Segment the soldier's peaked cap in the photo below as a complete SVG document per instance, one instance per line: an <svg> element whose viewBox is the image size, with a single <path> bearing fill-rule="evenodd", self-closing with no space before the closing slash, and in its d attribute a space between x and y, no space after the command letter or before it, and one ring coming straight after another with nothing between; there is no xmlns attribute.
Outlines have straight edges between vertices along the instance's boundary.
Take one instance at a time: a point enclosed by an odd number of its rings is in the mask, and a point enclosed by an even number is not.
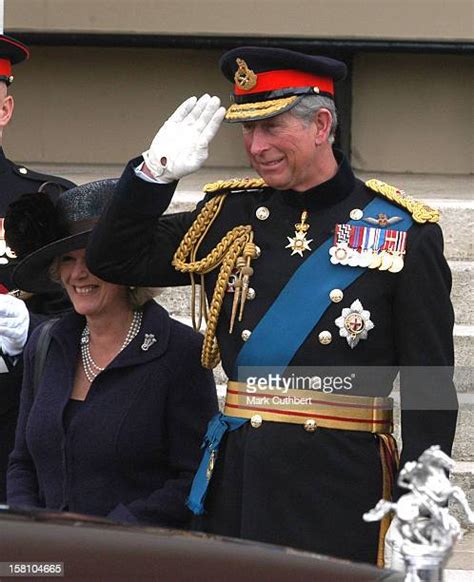
<svg viewBox="0 0 474 582"><path fill-rule="evenodd" d="M334 82L345 78L348 69L343 62L327 57L310 55L285 49L248 46L236 48L225 53L220 60L220 68L225 77L234 84L233 95L234 103L228 108L225 119L229 122L254 121L274 116L293 108L305 95L320 95L334 99Z"/></svg>
<svg viewBox="0 0 474 582"><path fill-rule="evenodd" d="M8 86L13 81L12 66L29 58L30 53L27 47L17 40L6 35L0 35L0 81L6 82Z"/></svg>

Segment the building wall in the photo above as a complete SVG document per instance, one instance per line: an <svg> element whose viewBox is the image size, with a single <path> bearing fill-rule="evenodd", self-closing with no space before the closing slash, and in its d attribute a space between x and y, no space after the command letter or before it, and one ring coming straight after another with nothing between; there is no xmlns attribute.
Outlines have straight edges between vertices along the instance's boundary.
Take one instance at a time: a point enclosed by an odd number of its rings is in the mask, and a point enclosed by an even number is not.
<svg viewBox="0 0 474 582"><path fill-rule="evenodd" d="M16 77L11 91L16 101L16 108L12 125L5 131L5 141L10 156L23 161L64 163L105 164L122 163L146 149L158 129L181 101L194 94L199 95L207 92L218 94L227 102L230 85L222 79L216 67L219 51L76 47L32 47L32 58L16 68ZM213 143L211 165L245 165L245 160L240 150L240 131L238 127L225 125Z"/></svg>
<svg viewBox="0 0 474 582"><path fill-rule="evenodd" d="M474 93L472 57L453 55L416 55L362 54L355 57L353 84L352 133L352 158L355 167L369 171L378 170L398 172L439 173L469 173L474 171L473 97Z"/></svg>
<svg viewBox="0 0 474 582"><path fill-rule="evenodd" d="M115 32L136 32L142 34L194 34L284 36L319 38L345 37L350 38L371 38L459 40L472 38L472 4L469 0L238 0L129 0L5 0L5 23L10 30L34 31Z"/></svg>
<svg viewBox="0 0 474 582"><path fill-rule="evenodd" d="M11 90L16 100L14 119L5 133L5 145L10 156L20 161L59 163L107 164L122 163L145 149L159 127L179 103L191 94L216 93L227 103L230 86L220 75L216 64L221 51L194 50L75 47L32 47L32 59L16 67L16 78ZM445 173L468 173L473 171L471 58L454 55L424 55L361 54L355 57L353 67L352 152L355 167L363 170ZM240 127L224 125L213 143L208 166L242 166L247 163L241 147Z"/></svg>
<svg viewBox="0 0 474 582"><path fill-rule="evenodd" d="M16 78L11 90L16 100L16 113L4 139L9 156L23 162L120 164L145 149L159 127L180 102L191 94L216 93L227 104L231 86L219 75L216 62L223 51L216 49L147 48L76 46L32 46L32 59L15 68ZM145 35L218 35L228 39L249 35L258 38L291 37L309 42L313 39L356 39L393 41L450 41L461 43L472 39L472 6L469 0L238 0L132 0L5 0L5 22L8 33L67 34L71 41L88 33ZM351 124L352 160L356 168L364 170L445 173L469 173L473 171L472 108L472 57L461 54L417 54L373 53L365 51L352 55L352 119L341 120ZM242 150L239 127L224 125L213 143L208 166L242 166L247 163Z"/></svg>

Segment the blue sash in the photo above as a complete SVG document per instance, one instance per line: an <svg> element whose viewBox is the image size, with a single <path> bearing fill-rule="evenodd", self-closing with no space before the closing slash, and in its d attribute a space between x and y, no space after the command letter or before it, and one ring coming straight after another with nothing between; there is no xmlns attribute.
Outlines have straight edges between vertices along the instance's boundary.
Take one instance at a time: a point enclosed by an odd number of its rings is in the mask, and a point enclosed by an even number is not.
<svg viewBox="0 0 474 582"><path fill-rule="evenodd" d="M326 310L332 303L328 294L333 288L345 289L366 272L365 268L331 264L328 251L333 244L332 236L310 255L295 272L253 331L251 336L241 349L236 359L235 372L241 367L264 366L271 367L272 373L283 372L307 337L317 324ZM207 472L212 454L216 455L221 441L226 432L238 429L249 420L228 416L220 413L211 419L202 447L205 452L193 482L187 505L196 514L201 514L205 511L203 505L210 477ZM364 215L375 216L381 213L389 215L393 212L394 205L384 199L376 198L364 208ZM409 213L397 206L397 214L403 219L391 228L395 230L407 230L413 225L413 219ZM350 220L348 224L361 224L361 221ZM247 379L237 374L239 382Z"/></svg>

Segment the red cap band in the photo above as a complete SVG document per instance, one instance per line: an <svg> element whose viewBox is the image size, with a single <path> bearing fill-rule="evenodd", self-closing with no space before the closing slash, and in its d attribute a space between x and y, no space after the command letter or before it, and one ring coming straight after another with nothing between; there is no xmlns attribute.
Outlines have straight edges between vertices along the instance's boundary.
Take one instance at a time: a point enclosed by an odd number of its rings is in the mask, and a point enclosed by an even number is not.
<svg viewBox="0 0 474 582"><path fill-rule="evenodd" d="M271 91L288 88L311 87L318 87L320 91L334 95L334 84L332 79L328 77L321 77L313 74L295 70L277 70L257 74L257 83L251 90L242 90L238 85L234 85L234 90L236 95L244 95Z"/></svg>
<svg viewBox="0 0 474 582"><path fill-rule="evenodd" d="M0 57L0 76L10 77L11 75L11 64L10 60L6 59L1 59Z"/></svg>

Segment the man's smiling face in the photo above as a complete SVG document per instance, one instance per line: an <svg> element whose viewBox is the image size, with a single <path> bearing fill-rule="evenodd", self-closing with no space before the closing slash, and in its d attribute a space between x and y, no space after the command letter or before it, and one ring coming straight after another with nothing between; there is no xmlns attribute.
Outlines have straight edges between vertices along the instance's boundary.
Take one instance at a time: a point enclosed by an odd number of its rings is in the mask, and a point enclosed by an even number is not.
<svg viewBox="0 0 474 582"><path fill-rule="evenodd" d="M318 154L316 143L317 127L314 121L306 123L289 112L286 112L271 118L242 124L244 144L251 164L256 171L266 182L271 187L282 190L306 191L318 183L316 158Z"/></svg>

